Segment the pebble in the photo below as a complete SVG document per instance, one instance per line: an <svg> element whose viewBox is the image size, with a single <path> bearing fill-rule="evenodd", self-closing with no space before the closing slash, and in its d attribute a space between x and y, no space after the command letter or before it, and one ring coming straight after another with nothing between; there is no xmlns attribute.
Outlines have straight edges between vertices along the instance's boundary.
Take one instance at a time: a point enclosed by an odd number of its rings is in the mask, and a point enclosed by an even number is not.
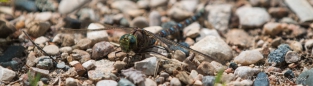
<svg viewBox="0 0 313 86"><path fill-rule="evenodd" d="M281 72L282 70L281 69L276 67L271 66L269 67L264 71L269 72Z"/></svg>
<svg viewBox="0 0 313 86"><path fill-rule="evenodd" d="M66 28L79 29L81 28L82 22L80 20L69 17L65 17L63 20L65 23L64 27Z"/></svg>
<svg viewBox="0 0 313 86"><path fill-rule="evenodd" d="M199 23L197 22L195 22L193 23L188 26L184 28L183 32L184 32L186 37L195 38L200 34L200 28L201 28Z"/></svg>
<svg viewBox="0 0 313 86"><path fill-rule="evenodd" d="M102 21L100 21L106 24L113 24L114 22L114 15L105 15Z"/></svg>
<svg viewBox="0 0 313 86"><path fill-rule="evenodd" d="M297 1L291 0L285 0L285 2L290 9L295 13L300 20L300 22L312 21L313 17L313 9L311 5L310 5L308 1L304 0Z"/></svg>
<svg viewBox="0 0 313 86"><path fill-rule="evenodd" d="M11 61L13 58L25 56L23 55L25 51L25 48L23 46L19 45L10 45L5 51L3 54L3 55L0 56L0 62L4 62Z"/></svg>
<svg viewBox="0 0 313 86"><path fill-rule="evenodd" d="M270 86L268 77L267 77L266 73L262 72L258 73L258 74L254 81L253 86Z"/></svg>
<svg viewBox="0 0 313 86"><path fill-rule="evenodd" d="M38 61L36 67L43 69L47 69L47 70L51 69L54 65L52 58L51 60L50 57L46 56L42 56L38 58L37 57Z"/></svg>
<svg viewBox="0 0 313 86"><path fill-rule="evenodd" d="M141 82L145 80L146 75L142 73L144 72L137 70L133 68L128 68L130 69L122 70L121 69L122 74L127 77L129 77L130 81L131 79L133 83L134 82L136 84Z"/></svg>
<svg viewBox="0 0 313 86"><path fill-rule="evenodd" d="M99 30L101 31L97 31L87 32L87 38L92 40L93 43L96 43L101 41L108 40L108 33L104 30ZM90 30L94 29L98 29L105 28L102 24L96 23L92 23L86 28L88 29L92 29Z"/></svg>
<svg viewBox="0 0 313 86"><path fill-rule="evenodd" d="M114 1L111 5L111 7L119 10L123 12L125 12L129 10L138 9L139 8L136 3L132 2L134 1L122 0L116 0L118 1Z"/></svg>
<svg viewBox="0 0 313 86"><path fill-rule="evenodd" d="M161 84L164 83L165 79L164 77L157 77L155 80L155 81L157 84Z"/></svg>
<svg viewBox="0 0 313 86"><path fill-rule="evenodd" d="M212 61L210 64L213 66L216 71L223 70L225 70L227 68L225 67L220 63L215 61Z"/></svg>
<svg viewBox="0 0 313 86"><path fill-rule="evenodd" d="M12 34L16 31L16 28L13 26L15 25L13 25L8 22L4 20L0 20L0 38L5 38Z"/></svg>
<svg viewBox="0 0 313 86"><path fill-rule="evenodd" d="M284 72L284 76L289 79L291 79L295 78L295 75L292 70L288 69L290 70L288 70Z"/></svg>
<svg viewBox="0 0 313 86"><path fill-rule="evenodd" d="M230 47L228 45L224 40L218 37L212 36L206 36L206 37L202 39L196 43L192 46L190 47L193 49L208 55L212 57L215 57L218 62L224 62L228 60L232 59L232 51ZM213 59L198 56L197 58L200 62L203 61L210 61Z"/></svg>
<svg viewBox="0 0 313 86"><path fill-rule="evenodd" d="M41 21L45 22L43 21L48 21L51 17L52 19L52 12L43 12L35 14L35 20Z"/></svg>
<svg viewBox="0 0 313 86"><path fill-rule="evenodd" d="M81 65L86 69L89 70L95 67L94 62L96 61L94 60L89 60L85 62Z"/></svg>
<svg viewBox="0 0 313 86"><path fill-rule="evenodd" d="M108 42L104 41L100 42L97 43L93 46L91 58L94 59L99 59L107 55L111 52L112 52L113 48L113 45Z"/></svg>
<svg viewBox="0 0 313 86"><path fill-rule="evenodd" d="M43 49L47 54L51 55L55 55L59 54L59 50L58 46L54 45L47 45L49 46L45 46Z"/></svg>
<svg viewBox="0 0 313 86"><path fill-rule="evenodd" d="M160 31L164 29L163 28L159 26L151 26L150 24L150 27L143 28L146 30L155 34Z"/></svg>
<svg viewBox="0 0 313 86"><path fill-rule="evenodd" d="M16 0L15 2L14 0L14 5L16 8L17 9L21 9L25 10L29 12L35 12L39 9L36 7L36 5L34 1L24 0Z"/></svg>
<svg viewBox="0 0 313 86"><path fill-rule="evenodd" d="M151 11L149 15L149 26L160 26L161 24L161 16L159 12L155 10L153 11Z"/></svg>
<svg viewBox="0 0 313 86"><path fill-rule="evenodd" d="M148 20L144 17L140 17L142 16L138 17L135 17L131 22L131 27L137 27L142 28L150 26L149 25Z"/></svg>
<svg viewBox="0 0 313 86"><path fill-rule="evenodd" d="M102 72L98 70L89 70L88 73L88 78L94 81L98 81L102 79L103 79L104 75L103 72Z"/></svg>
<svg viewBox="0 0 313 86"><path fill-rule="evenodd" d="M49 22L41 22L37 21L33 21L31 22L26 24L27 31L27 35L28 34L33 37L37 37L42 36L48 31L51 25Z"/></svg>
<svg viewBox="0 0 313 86"><path fill-rule="evenodd" d="M137 1L137 4L139 8L144 9L148 8L150 3L150 0L139 0L141 1Z"/></svg>
<svg viewBox="0 0 313 86"><path fill-rule="evenodd" d="M56 67L60 69L66 68L64 67L66 66L65 62L59 62Z"/></svg>
<svg viewBox="0 0 313 86"><path fill-rule="evenodd" d="M254 50L250 50L242 51L239 55L234 58L234 62L238 63L239 64L247 66L247 65L254 64L261 60L262 58L263 60L263 56L262 54L259 50L255 49Z"/></svg>
<svg viewBox="0 0 313 86"><path fill-rule="evenodd" d="M178 78L172 78L170 81L170 86L182 86L182 84Z"/></svg>
<svg viewBox="0 0 313 86"><path fill-rule="evenodd" d="M65 1L61 1L58 8L58 12L62 14L67 14L73 11L78 7L82 5L87 3L88 2L90 1L86 0L79 0L69 1L63 0Z"/></svg>
<svg viewBox="0 0 313 86"><path fill-rule="evenodd" d="M252 68L247 66L241 66L237 68L234 73L235 75L244 79L250 78L255 74L259 73L261 70L256 68Z"/></svg>
<svg viewBox="0 0 313 86"><path fill-rule="evenodd" d="M49 41L49 39L43 36L41 36L37 38L33 41L37 44L43 44Z"/></svg>
<svg viewBox="0 0 313 86"><path fill-rule="evenodd" d="M213 65L208 62L204 61L197 67L197 71L201 74L206 75L213 75L216 70L215 69Z"/></svg>
<svg viewBox="0 0 313 86"><path fill-rule="evenodd" d="M205 9L209 12L208 17L207 16L209 23L214 27L212 28L225 32L228 28L229 24L228 20L229 22L232 12L231 14L233 6L230 4L217 4L215 5L207 5Z"/></svg>
<svg viewBox="0 0 313 86"><path fill-rule="evenodd" d="M41 74L41 76L49 76L50 72L49 74L49 70L42 69L33 67L31 67L31 72L33 72Z"/></svg>
<svg viewBox="0 0 313 86"><path fill-rule="evenodd" d="M290 41L289 44L291 49L296 52L301 52L303 49L303 47L301 43L297 41Z"/></svg>
<svg viewBox="0 0 313 86"><path fill-rule="evenodd" d="M178 75L177 73L176 77L185 84L190 85L192 85L194 81L194 79L187 74L188 73L184 71L180 71L179 73L178 71Z"/></svg>
<svg viewBox="0 0 313 86"><path fill-rule="evenodd" d="M41 0L35 0L35 3L39 10L40 9L42 11L55 11L58 5L56 1L51 1L47 0L49 1Z"/></svg>
<svg viewBox="0 0 313 86"><path fill-rule="evenodd" d="M252 80L248 79L244 80L243 79L240 83L243 85L241 86L252 86L253 82Z"/></svg>
<svg viewBox="0 0 313 86"><path fill-rule="evenodd" d="M153 8L160 6L166 5L168 2L168 0L150 0L150 7L154 7Z"/></svg>
<svg viewBox="0 0 313 86"><path fill-rule="evenodd" d="M197 36L196 41L199 41L207 36L211 35L209 36L215 36L221 38L217 30L215 29L210 29L204 28L200 30L200 37L198 37Z"/></svg>
<svg viewBox="0 0 313 86"><path fill-rule="evenodd" d="M114 64L114 68L118 70L120 70L124 68L124 67L128 64L122 61L116 61Z"/></svg>
<svg viewBox="0 0 313 86"><path fill-rule="evenodd" d="M271 0L249 0L249 1L252 6L259 7L266 7L266 8L270 6L271 4Z"/></svg>
<svg viewBox="0 0 313 86"><path fill-rule="evenodd" d="M134 67L134 68L143 72L147 75L154 75L156 71L156 69L158 65L158 63L157 65L158 61L156 57L152 57L145 59L141 61L133 63L135 64Z"/></svg>
<svg viewBox="0 0 313 86"><path fill-rule="evenodd" d="M223 74L221 78L221 82L229 83L230 82L237 77L232 73L227 74L226 72L224 73Z"/></svg>
<svg viewBox="0 0 313 86"><path fill-rule="evenodd" d="M13 79L16 75L17 73L14 71L7 68L2 68L4 67L0 66L0 81L11 82L12 79L13 81Z"/></svg>
<svg viewBox="0 0 313 86"><path fill-rule="evenodd" d="M236 10L236 14L238 15L240 21L240 25L241 25L245 28L255 27L259 27L263 25L265 23L269 21L271 17L270 16L264 8L257 7L253 7L243 6L245 7L241 7Z"/></svg>
<svg viewBox="0 0 313 86"><path fill-rule="evenodd" d="M113 67L114 63L114 62L107 60L101 59L103 60L96 60L96 62L94 63L96 67L95 70L98 70L104 72L105 74L109 74L113 69L114 71L114 65Z"/></svg>
<svg viewBox="0 0 313 86"><path fill-rule="evenodd" d="M73 47L63 47L58 50L61 52L63 53L61 54L66 53L71 53L73 49L71 48Z"/></svg>
<svg viewBox="0 0 313 86"><path fill-rule="evenodd" d="M297 52L293 51L288 51L285 56L285 61L288 63L294 63L300 60L300 58Z"/></svg>
<svg viewBox="0 0 313 86"><path fill-rule="evenodd" d="M226 42L229 43L236 45L245 47L249 47L252 46L253 42L253 37L248 34L247 32L242 29L231 29L231 30L227 32L226 37L227 38Z"/></svg>
<svg viewBox="0 0 313 86"><path fill-rule="evenodd" d="M199 80L195 80L194 84L192 85L195 86L203 86L203 83Z"/></svg>
<svg viewBox="0 0 313 86"><path fill-rule="evenodd" d="M268 56L268 61L269 63L273 62L279 64L280 64L285 61L285 55L290 49L289 45L285 44L282 44L277 47L279 48L271 52L270 53Z"/></svg>
<svg viewBox="0 0 313 86"><path fill-rule="evenodd" d="M158 86L156 82L153 80L149 78L146 78L144 82L140 83L139 86Z"/></svg>
<svg viewBox="0 0 313 86"><path fill-rule="evenodd" d="M186 59L186 55L183 51L179 50L175 50L174 53L174 54L172 58L175 59L179 60L180 61L184 61Z"/></svg>
<svg viewBox="0 0 313 86"><path fill-rule="evenodd" d="M285 17L280 20L281 23L285 23L296 24L297 22L291 18L287 17Z"/></svg>
<svg viewBox="0 0 313 86"><path fill-rule="evenodd" d="M215 76L204 76L202 79L203 86L214 86L215 82Z"/></svg>
<svg viewBox="0 0 313 86"><path fill-rule="evenodd" d="M135 86L135 84L134 84L130 81L124 78L121 78L118 83L118 86Z"/></svg>
<svg viewBox="0 0 313 86"><path fill-rule="evenodd" d="M238 65L236 63L232 62L231 62L229 66L229 68L233 68L231 69L236 70L237 67L238 69Z"/></svg>
<svg viewBox="0 0 313 86"><path fill-rule="evenodd" d="M134 10L130 10L126 11L126 14L130 16L130 17L134 17L141 16L145 13L145 10L139 9L132 9Z"/></svg>
<svg viewBox="0 0 313 86"><path fill-rule="evenodd" d="M0 12L11 15L13 15L13 12L12 7L6 6L0 6Z"/></svg>
<svg viewBox="0 0 313 86"><path fill-rule="evenodd" d="M169 74L165 72L161 71L163 72L160 72L160 76L163 77L168 78L169 76Z"/></svg>
<svg viewBox="0 0 313 86"><path fill-rule="evenodd" d="M268 9L269 14L273 17L278 18L282 18L288 16L289 12L290 11L286 8L282 7L272 7Z"/></svg>
<svg viewBox="0 0 313 86"><path fill-rule="evenodd" d="M266 35L275 36L280 33L284 30L281 25L282 24L278 23L268 22L270 23L266 23L263 28L263 33Z"/></svg>
<svg viewBox="0 0 313 86"><path fill-rule="evenodd" d="M87 38L85 38L80 40L79 40L76 45L77 47L78 45L79 49L85 50L86 49L90 48L92 42L93 41Z"/></svg>
<svg viewBox="0 0 313 86"><path fill-rule="evenodd" d="M72 66L74 66L74 65L79 63L79 61L72 61L68 63Z"/></svg>
<svg viewBox="0 0 313 86"><path fill-rule="evenodd" d="M185 9L182 8L184 8L183 5L178 4L174 4L174 6L170 8L167 12L167 16L168 15L175 20L179 21L177 20L183 20L191 16L192 14L192 12L190 12Z"/></svg>
<svg viewBox="0 0 313 86"><path fill-rule="evenodd" d="M32 67L37 63L35 61L36 57L36 53L33 51L29 52L29 53L26 60L27 60L26 63L26 64L28 67Z"/></svg>
<svg viewBox="0 0 313 86"><path fill-rule="evenodd" d="M80 63L83 63L91 59L91 57L89 53L83 50L80 50L76 49L75 50L74 49L72 54L73 58L80 61ZM76 55L78 56L75 56Z"/></svg>
<svg viewBox="0 0 313 86"><path fill-rule="evenodd" d="M304 85L311 86L313 85L312 78L313 80L313 74L312 76L313 72L313 69L308 70L304 71L296 78L296 84L300 84Z"/></svg>
<svg viewBox="0 0 313 86"><path fill-rule="evenodd" d="M99 15L95 14L95 13L94 9L88 8L84 8L80 9L77 13L77 15L80 17L77 19L82 20L82 25L84 25L83 21L84 22L83 20L90 19L92 21L99 21L100 18ZM107 17L104 18L108 19ZM109 17L111 18L113 17ZM88 20L87 22L89 22ZM111 20L113 19L110 19Z"/></svg>
<svg viewBox="0 0 313 86"><path fill-rule="evenodd" d="M129 22L131 21L129 21L125 18L123 18L118 22L123 26L129 26L131 24Z"/></svg>
<svg viewBox="0 0 313 86"><path fill-rule="evenodd" d="M77 79L71 78L66 78L65 83L66 86L80 86L81 84Z"/></svg>
<svg viewBox="0 0 313 86"><path fill-rule="evenodd" d="M75 69L75 70L79 76L83 76L85 74L86 70L82 65L81 63L78 63L74 65Z"/></svg>
<svg viewBox="0 0 313 86"><path fill-rule="evenodd" d="M308 41L307 39L304 45L306 50L311 51L313 47L313 39L309 39Z"/></svg>
<svg viewBox="0 0 313 86"><path fill-rule="evenodd" d="M200 1L194 0L182 0L184 1L180 1L177 3L174 4L182 4L186 10L190 12L194 12L196 9Z"/></svg>

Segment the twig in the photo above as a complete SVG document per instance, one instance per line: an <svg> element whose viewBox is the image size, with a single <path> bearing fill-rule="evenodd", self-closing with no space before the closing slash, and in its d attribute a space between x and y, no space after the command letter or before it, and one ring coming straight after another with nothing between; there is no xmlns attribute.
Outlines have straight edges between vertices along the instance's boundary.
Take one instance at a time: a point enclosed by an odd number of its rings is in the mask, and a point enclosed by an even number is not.
<svg viewBox="0 0 313 86"><path fill-rule="evenodd" d="M51 59L55 62L53 63L57 63L58 62L54 59L53 58L52 56L48 54L41 48L31 40L30 36L24 31L23 32L26 36L32 43L34 45L46 55L50 57L50 59Z"/></svg>

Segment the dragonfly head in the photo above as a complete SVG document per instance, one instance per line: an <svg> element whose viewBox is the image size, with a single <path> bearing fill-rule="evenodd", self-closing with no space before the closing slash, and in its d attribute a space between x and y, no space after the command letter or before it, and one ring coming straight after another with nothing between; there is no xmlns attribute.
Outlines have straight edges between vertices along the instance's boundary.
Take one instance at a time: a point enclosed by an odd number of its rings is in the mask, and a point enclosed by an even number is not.
<svg viewBox="0 0 313 86"><path fill-rule="evenodd" d="M133 50L134 48L135 46L136 48L137 41L136 37L134 35L130 34L126 34L122 36L121 37L119 41L122 51L127 53Z"/></svg>

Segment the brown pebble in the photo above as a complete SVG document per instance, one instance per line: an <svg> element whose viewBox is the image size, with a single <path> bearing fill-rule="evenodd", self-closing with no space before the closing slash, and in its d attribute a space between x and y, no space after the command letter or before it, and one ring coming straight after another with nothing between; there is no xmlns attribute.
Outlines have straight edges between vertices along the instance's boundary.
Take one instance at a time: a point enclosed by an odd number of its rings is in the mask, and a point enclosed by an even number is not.
<svg viewBox="0 0 313 86"><path fill-rule="evenodd" d="M232 68L228 68L224 71L227 73L233 73L234 72Z"/></svg>
<svg viewBox="0 0 313 86"><path fill-rule="evenodd" d="M74 65L75 69L75 71L76 71L78 75L83 76L84 75L86 71L84 67L83 67L81 63L78 63Z"/></svg>
<svg viewBox="0 0 313 86"><path fill-rule="evenodd" d="M298 64L292 63L287 66L290 68L295 68L297 65Z"/></svg>

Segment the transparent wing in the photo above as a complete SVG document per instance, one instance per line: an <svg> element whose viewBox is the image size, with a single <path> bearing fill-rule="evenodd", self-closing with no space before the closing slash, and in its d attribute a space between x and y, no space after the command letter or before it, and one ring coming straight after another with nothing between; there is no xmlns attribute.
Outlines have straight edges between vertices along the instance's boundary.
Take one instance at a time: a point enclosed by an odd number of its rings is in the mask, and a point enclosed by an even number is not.
<svg viewBox="0 0 313 86"><path fill-rule="evenodd" d="M105 27L104 28L90 29L78 29L64 28L61 29L57 32L64 33L84 33L92 31L96 31L107 30L116 30L117 29L129 31L133 29L134 28L128 27L129 28L123 27L116 27L109 25L105 24L101 24Z"/></svg>
<svg viewBox="0 0 313 86"><path fill-rule="evenodd" d="M167 39L165 38L160 37L148 31L144 30L144 32L148 35L152 36L153 38L158 40L168 45L173 45L178 46L185 49L189 50L191 52L196 54L197 55L198 55L209 58L211 61L217 61L223 63L224 63L224 61L220 61L208 55L202 53L193 49L186 47L175 42Z"/></svg>

